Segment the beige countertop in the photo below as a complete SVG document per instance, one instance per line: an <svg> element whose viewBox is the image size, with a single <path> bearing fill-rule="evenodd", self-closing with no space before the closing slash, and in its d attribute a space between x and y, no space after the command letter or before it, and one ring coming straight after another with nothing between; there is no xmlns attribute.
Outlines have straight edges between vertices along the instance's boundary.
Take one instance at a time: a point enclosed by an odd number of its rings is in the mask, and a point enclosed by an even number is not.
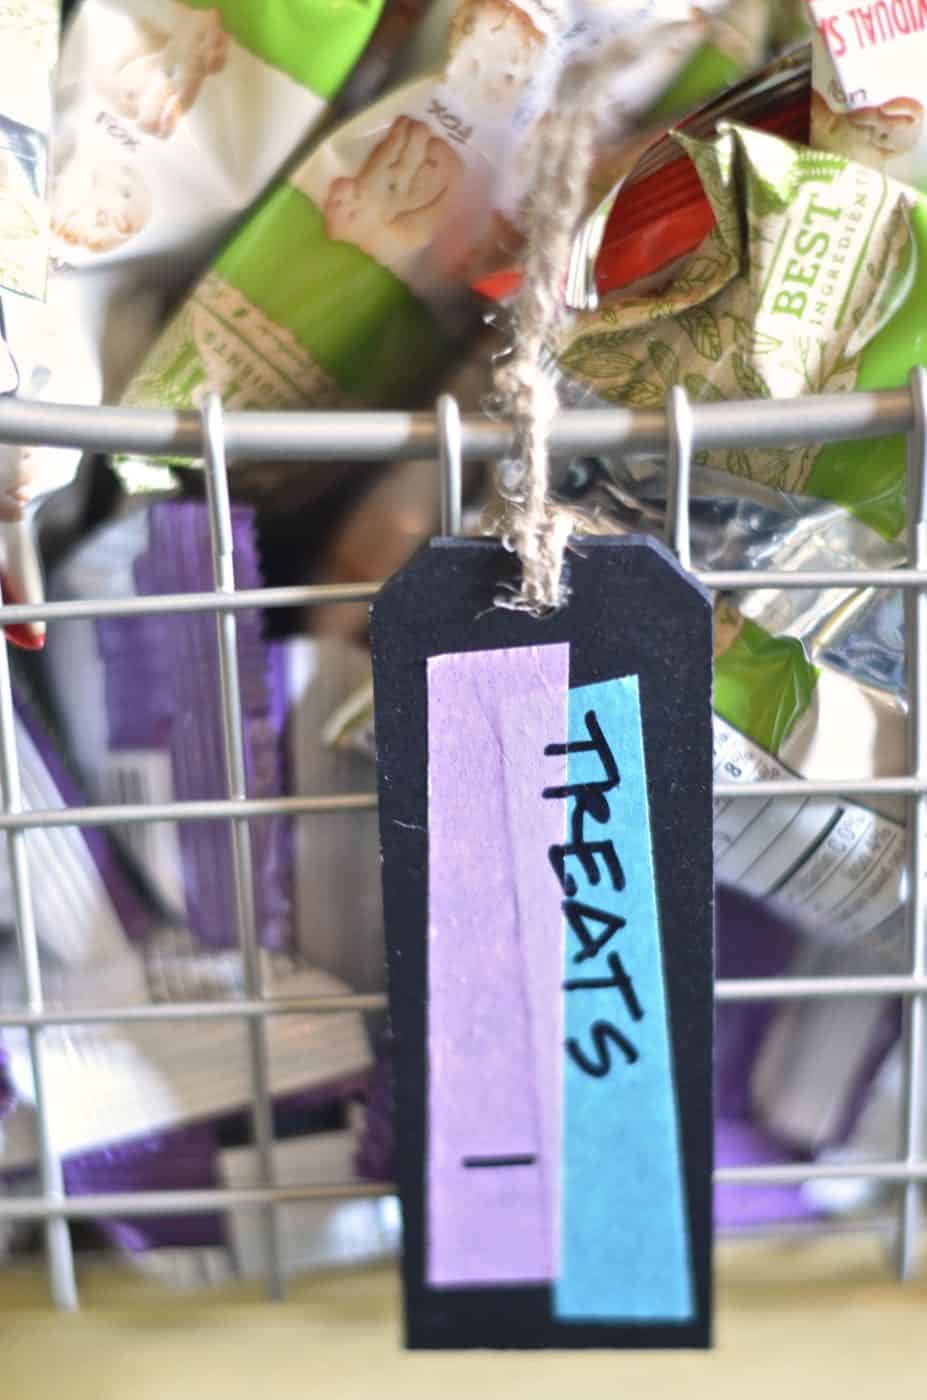
<svg viewBox="0 0 927 1400"><path fill-rule="evenodd" d="M725 1244L718 1253L718 1350L709 1354L406 1354L399 1348L399 1290L395 1271L385 1268L297 1281L284 1305L265 1304L249 1289L179 1297L138 1278L93 1264L82 1271L83 1312L59 1316L48 1307L42 1276L32 1271L0 1272L0 1400L276 1400L321 1396L350 1400L417 1400L480 1400L523 1393L532 1400L647 1399L672 1395L715 1400L916 1400L927 1395L927 1279L901 1288L888 1276L880 1245L872 1239L855 1238L795 1244Z"/></svg>

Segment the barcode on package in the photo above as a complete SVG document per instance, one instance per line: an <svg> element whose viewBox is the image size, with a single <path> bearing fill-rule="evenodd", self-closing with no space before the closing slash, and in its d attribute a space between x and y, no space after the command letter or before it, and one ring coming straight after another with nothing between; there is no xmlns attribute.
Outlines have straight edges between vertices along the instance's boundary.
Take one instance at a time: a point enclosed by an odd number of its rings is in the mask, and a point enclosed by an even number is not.
<svg viewBox="0 0 927 1400"><path fill-rule="evenodd" d="M715 857L717 878L757 896L776 898L802 917L837 926L846 938L869 932L901 905L906 838L902 825L859 805L832 799L798 798L742 801L731 798L715 802ZM714 781L751 783L794 777L788 768L718 716L714 719Z"/></svg>

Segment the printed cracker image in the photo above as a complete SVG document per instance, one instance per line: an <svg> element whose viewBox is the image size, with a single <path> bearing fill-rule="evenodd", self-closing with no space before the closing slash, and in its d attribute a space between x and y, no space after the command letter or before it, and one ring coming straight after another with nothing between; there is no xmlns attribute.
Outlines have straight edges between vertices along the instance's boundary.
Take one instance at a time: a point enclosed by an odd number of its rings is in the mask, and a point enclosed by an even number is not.
<svg viewBox="0 0 927 1400"><path fill-rule="evenodd" d="M152 135L169 137L182 117L193 105L207 76L219 72L225 65L228 43L218 10L192 11L179 4L173 7L174 24L168 33L145 20L137 23L135 41L121 57L112 71L101 80L101 92L113 102L121 115Z"/></svg>
<svg viewBox="0 0 927 1400"><path fill-rule="evenodd" d="M324 208L328 237L354 244L388 267L395 258L428 244L442 224L464 169L462 160L448 142L432 134L428 125L403 115L394 121L386 137L374 148L355 178L341 177L332 182Z"/></svg>
<svg viewBox="0 0 927 1400"><path fill-rule="evenodd" d="M449 60L446 71L449 86L461 84L478 103L504 106L518 101L532 68L538 61L545 46L545 39L524 10L506 0L464 0L452 18L449 30Z"/></svg>

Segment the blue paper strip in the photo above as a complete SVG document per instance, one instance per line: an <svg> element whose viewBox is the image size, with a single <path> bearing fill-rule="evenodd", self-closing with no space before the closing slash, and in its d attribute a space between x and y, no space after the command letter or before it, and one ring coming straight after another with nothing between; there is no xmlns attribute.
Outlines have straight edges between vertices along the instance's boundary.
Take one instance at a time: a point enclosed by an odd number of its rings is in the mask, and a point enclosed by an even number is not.
<svg viewBox="0 0 927 1400"><path fill-rule="evenodd" d="M544 796L567 804L567 844L550 852L564 889L566 918L564 998L565 1043L560 1276L554 1288L555 1314L564 1321L689 1321L695 1316L695 1301L652 850L638 682L632 677L570 690L567 788L548 788Z"/></svg>

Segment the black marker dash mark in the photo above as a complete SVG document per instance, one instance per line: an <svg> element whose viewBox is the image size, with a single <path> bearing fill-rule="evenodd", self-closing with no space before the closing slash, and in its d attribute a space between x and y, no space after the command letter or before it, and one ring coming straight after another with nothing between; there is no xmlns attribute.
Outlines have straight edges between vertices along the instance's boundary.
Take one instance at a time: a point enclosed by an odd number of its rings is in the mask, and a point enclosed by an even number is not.
<svg viewBox="0 0 927 1400"><path fill-rule="evenodd" d="M501 1156L470 1156L462 1159L462 1165L469 1169L525 1167L533 1165L537 1162L537 1156L533 1154L525 1154L521 1155Z"/></svg>

